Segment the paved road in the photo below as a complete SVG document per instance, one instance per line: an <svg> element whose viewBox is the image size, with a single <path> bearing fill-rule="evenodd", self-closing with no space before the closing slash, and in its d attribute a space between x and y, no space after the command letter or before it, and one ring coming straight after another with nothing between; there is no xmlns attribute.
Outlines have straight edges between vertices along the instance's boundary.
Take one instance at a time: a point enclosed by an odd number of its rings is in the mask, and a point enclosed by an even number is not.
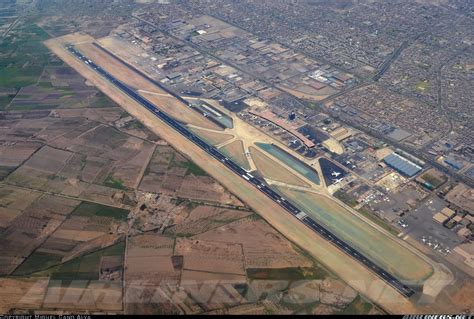
<svg viewBox="0 0 474 319"><path fill-rule="evenodd" d="M377 265L341 239L308 216L293 204L273 190L262 181L247 172L241 167L221 153L218 149L207 143L184 126L165 113L161 111L153 104L144 98L89 59L72 47L67 47L68 50L84 63L97 72L117 87L131 98L143 106L167 124L226 166L273 200L296 218L347 254L362 263L399 292L406 297L412 296L415 292L409 287L405 285L396 278Z"/></svg>

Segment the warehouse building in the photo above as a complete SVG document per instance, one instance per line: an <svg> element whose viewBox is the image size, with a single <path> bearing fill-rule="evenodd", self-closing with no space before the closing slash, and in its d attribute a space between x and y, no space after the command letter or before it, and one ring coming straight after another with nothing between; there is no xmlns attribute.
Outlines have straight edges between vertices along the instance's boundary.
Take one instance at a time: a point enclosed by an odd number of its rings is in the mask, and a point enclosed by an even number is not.
<svg viewBox="0 0 474 319"><path fill-rule="evenodd" d="M415 175L422 170L422 167L418 165L403 157L396 153L391 153L391 154L387 156L384 158L384 162L389 166L394 169L398 172L406 176L411 177Z"/></svg>

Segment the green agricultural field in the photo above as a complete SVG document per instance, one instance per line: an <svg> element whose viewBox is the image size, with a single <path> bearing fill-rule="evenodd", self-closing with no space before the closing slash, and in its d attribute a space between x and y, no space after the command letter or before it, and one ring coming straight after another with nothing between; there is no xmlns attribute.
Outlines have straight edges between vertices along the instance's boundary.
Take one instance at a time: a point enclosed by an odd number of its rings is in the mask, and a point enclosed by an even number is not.
<svg viewBox="0 0 474 319"><path fill-rule="evenodd" d="M41 43L49 37L46 32L30 21L17 25L0 44L0 87L14 87L18 88L36 83L44 68L49 62L51 56L49 50Z"/></svg>
<svg viewBox="0 0 474 319"><path fill-rule="evenodd" d="M115 102L113 102L110 98L105 95L101 93L98 93L92 100L90 104L90 107L94 108L98 108L107 107L116 106ZM143 128L144 127L140 122L141 127L137 127L139 128Z"/></svg>
<svg viewBox="0 0 474 319"><path fill-rule="evenodd" d="M28 104L22 105L17 104L13 105L8 108L10 111L15 110L22 110L26 111L31 110L53 109L58 107L58 105L56 104Z"/></svg>
<svg viewBox="0 0 474 319"><path fill-rule="evenodd" d="M74 259L52 268L44 272L44 274L49 275L51 280L50 282L50 286L56 286L60 285L65 286L70 286L75 280L98 280L99 278L100 263L103 256L123 256L125 247L124 242L121 242L114 245Z"/></svg>
<svg viewBox="0 0 474 319"><path fill-rule="evenodd" d="M6 95L8 96L0 96L0 111L5 109L12 100L15 97L11 95Z"/></svg>
<svg viewBox="0 0 474 319"><path fill-rule="evenodd" d="M104 182L104 185L114 188L119 189L123 189L121 190L127 189L123 184L123 180L114 178L112 175L109 175Z"/></svg>
<svg viewBox="0 0 474 319"><path fill-rule="evenodd" d="M187 168L186 176L187 175L192 174L196 176L207 176L208 174L201 168L193 162L189 161L183 163L180 163L179 167L180 166L186 168Z"/></svg>
<svg viewBox="0 0 474 319"><path fill-rule="evenodd" d="M35 252L29 256L24 263L23 263L15 270L14 275L26 275L34 273L60 263L62 256L57 255L48 253L39 252Z"/></svg>
<svg viewBox="0 0 474 319"><path fill-rule="evenodd" d="M115 219L123 221L127 219L129 211L125 209L118 208L99 204L87 202L82 202L72 213L72 215L92 217L93 216L101 216L112 217Z"/></svg>

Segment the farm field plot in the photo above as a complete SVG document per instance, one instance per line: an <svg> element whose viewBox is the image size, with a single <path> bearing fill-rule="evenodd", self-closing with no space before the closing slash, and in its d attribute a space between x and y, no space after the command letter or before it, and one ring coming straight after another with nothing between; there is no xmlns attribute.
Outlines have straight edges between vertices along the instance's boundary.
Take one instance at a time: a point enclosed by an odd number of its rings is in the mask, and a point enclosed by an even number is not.
<svg viewBox="0 0 474 319"><path fill-rule="evenodd" d="M2 301L0 304L0 313L7 313L9 310L19 306L29 309L37 309L41 308L43 300L47 287L48 281L43 279L43 280L24 278L0 278L0 300Z"/></svg>
<svg viewBox="0 0 474 319"><path fill-rule="evenodd" d="M11 220L8 226L0 235L0 243L2 255L1 273L8 274L12 272L21 264L17 271L22 274L36 271L37 267L41 267L60 260L60 255L38 252L35 250L56 230L79 203L75 200L48 195L43 195L33 201L18 214L15 218Z"/></svg>
<svg viewBox="0 0 474 319"><path fill-rule="evenodd" d="M87 130L83 134L75 138L71 141L69 136L67 148L73 150L74 152L86 155L86 158L82 160L81 175L89 177L83 181L99 183L107 186L120 189L134 187L141 175L141 169L146 162L153 151L153 144L149 142L126 134L114 128L100 124ZM64 143L57 141L58 146ZM63 140L65 145L67 140Z"/></svg>
<svg viewBox="0 0 474 319"><path fill-rule="evenodd" d="M202 205L192 208L186 216L181 216L179 221L175 219L176 224L166 230L166 234L181 237L187 237L205 232L209 230L248 216L253 213L244 211Z"/></svg>
<svg viewBox="0 0 474 319"><path fill-rule="evenodd" d="M295 175L287 169L267 156L261 151L256 148L251 146L249 150L257 168L265 178L267 178L288 184L294 185L298 186L309 187L310 185L306 183L300 178Z"/></svg>
<svg viewBox="0 0 474 319"><path fill-rule="evenodd" d="M35 252L15 271L14 275L29 275L36 272L50 267L59 264L63 256L49 253Z"/></svg>
<svg viewBox="0 0 474 319"><path fill-rule="evenodd" d="M55 287L59 286L66 287L70 286L74 280L99 280L100 278L101 263L104 257L117 256L123 257L125 247L124 242L121 242L106 248L101 249L77 258L71 260L46 270L36 275L41 275L48 274L50 277L50 282L49 287ZM122 272L120 265L124 264L119 263L118 271Z"/></svg>
<svg viewBox="0 0 474 319"><path fill-rule="evenodd" d="M6 150L12 150L17 145L14 151L0 155L0 159L6 164L11 165L21 160L28 160L11 174L12 166L0 166L0 171L10 175L6 179L7 183L39 190L45 190L71 196L82 196L91 200L95 198L101 197L101 193L108 197L118 190L125 190L135 187L141 178L142 168L147 162L154 148L154 143L123 132L116 128L103 124L99 121L109 122L119 120L123 111L119 108L108 108L104 109L79 109L58 111L59 117L47 117L41 114L39 119L27 117L27 112L16 113L25 117L15 121L15 126L9 125L11 133L7 133L6 137L15 136L15 140L1 145ZM44 146L37 152L33 147L41 147L41 143L27 143L22 140L33 136L37 136L48 142L49 146ZM137 128L133 130L148 137L147 131L142 128ZM92 194L92 190L101 190L96 194ZM20 134L24 135L21 140L17 140ZM101 189L99 185L103 185L106 189ZM111 203L109 197L105 203Z"/></svg>
<svg viewBox="0 0 474 319"><path fill-rule="evenodd" d="M37 193L31 192L27 190L20 189L9 186L4 185L0 185L0 207L2 208L0 211L0 227L5 230L13 219L22 214L22 212L41 196L41 193Z"/></svg>
<svg viewBox="0 0 474 319"><path fill-rule="evenodd" d="M177 192L177 196L181 197L199 200L227 203L233 202L233 196L226 191L225 188L218 184L215 180L208 176L201 176L189 175L184 178L183 182Z"/></svg>
<svg viewBox="0 0 474 319"><path fill-rule="evenodd" d="M54 179L56 175L66 164L68 159L72 156L71 152L55 149L48 146L44 146L29 159L19 168L6 179L8 183L21 186L26 186L30 188L43 189L49 181Z"/></svg>
<svg viewBox="0 0 474 319"><path fill-rule="evenodd" d="M252 216L244 218L208 231L195 236L192 238L210 241L217 241L224 237L226 242L237 243L242 245L244 253L244 263L246 268L276 268L299 267L308 267L312 264L310 260L301 255L299 251L290 242L261 219L256 219ZM247 235L252 233L252 237Z"/></svg>
<svg viewBox="0 0 474 319"><path fill-rule="evenodd" d="M183 256L184 260L183 269L206 272L225 273L240 275L244 275L245 273L243 262L243 253L241 245L237 244L220 242L214 242L202 240L178 238L175 247L175 254L178 255ZM209 260L213 260L213 262L209 264Z"/></svg>
<svg viewBox="0 0 474 319"><path fill-rule="evenodd" d="M73 216L94 217L94 216L109 217L115 219L119 221L126 221L129 211L125 209L114 207L98 204L96 203L82 202L72 213Z"/></svg>
<svg viewBox="0 0 474 319"><path fill-rule="evenodd" d="M95 88L87 85L84 80L74 69L64 66L46 66L37 84L23 87L18 91L16 95L7 108L9 111L16 110L36 110L45 109L68 108L103 107L112 106L113 102Z"/></svg>
<svg viewBox="0 0 474 319"><path fill-rule="evenodd" d="M172 147L165 145L157 145L139 186L139 190L178 196L183 198L202 199L200 200L233 203L235 202L235 198L198 166L173 149Z"/></svg>
<svg viewBox="0 0 474 319"><path fill-rule="evenodd" d="M233 160L242 167L247 170L250 170L250 166L244 150L243 143L241 140L236 140L220 148L220 151L225 155Z"/></svg>
<svg viewBox="0 0 474 319"><path fill-rule="evenodd" d="M50 279L43 304L43 308L57 308L74 310L85 309L100 311L118 311L122 309L122 286L119 280L122 278L123 266L124 243L122 242L117 244L72 260L52 268L37 275L49 275ZM102 265L107 261L113 259L110 257L116 257L113 270L103 268ZM76 295L78 299L73 303L67 296Z"/></svg>
<svg viewBox="0 0 474 319"><path fill-rule="evenodd" d="M148 141L156 143L158 142L165 143L165 142L160 139L158 135L153 132L146 127L140 122L136 119L134 118L132 121L128 122L123 126L119 128L122 131L133 136L135 136L139 138L148 140Z"/></svg>
<svg viewBox="0 0 474 319"><path fill-rule="evenodd" d="M2 254L0 261L0 271L7 274L15 271L15 275L27 275L49 267L82 252L89 251L93 248L102 247L114 241L117 237L109 234L116 232L117 227L127 218L128 210L93 203L81 202L73 199L34 192L8 186L0 186L0 205L5 205L5 210L1 209L0 218L3 230L0 234Z"/></svg>
<svg viewBox="0 0 474 319"><path fill-rule="evenodd" d="M292 190L282 187L275 187L276 190L284 195L317 221L323 224L336 234L346 241L350 243L374 261L401 279L413 282L419 282L425 279L431 275L433 271L432 267L424 260L413 252L402 245L389 235L383 233L330 199L321 195Z"/></svg>
<svg viewBox="0 0 474 319"><path fill-rule="evenodd" d="M115 122L128 114L115 104L113 104L108 107L98 108L87 108L65 109L57 109L53 112L58 115L60 119L67 119L81 117L87 118L90 122L106 124ZM75 130L70 132L68 136L73 138L78 136L84 133L85 131L78 132Z"/></svg>
<svg viewBox="0 0 474 319"><path fill-rule="evenodd" d="M49 50L41 43L48 38L48 34L34 24L27 21L26 23L22 23L13 29L3 41L0 46L0 52L2 52L0 59L0 87L20 87L30 85L35 83L41 74L43 67L49 63Z"/></svg>
<svg viewBox="0 0 474 319"><path fill-rule="evenodd" d="M205 173L198 167L191 162L190 162L183 156L175 151L172 147L165 145L157 145L156 147L142 179L139 187L141 190L154 192L166 192L175 193L181 185L186 175L191 174L200 175Z"/></svg>
<svg viewBox="0 0 474 319"><path fill-rule="evenodd" d="M24 161L30 157L34 152L42 146L40 143L34 142L27 142L20 141L13 143L4 143L0 144L0 180L4 178Z"/></svg>
<svg viewBox="0 0 474 319"><path fill-rule="evenodd" d="M178 262L173 260L173 255L174 239L167 237L154 234L144 234L130 238L127 245L126 276L127 280L126 285L135 281L140 280L144 286L150 286L159 285L162 280L169 282L177 282L179 279L182 265Z"/></svg>

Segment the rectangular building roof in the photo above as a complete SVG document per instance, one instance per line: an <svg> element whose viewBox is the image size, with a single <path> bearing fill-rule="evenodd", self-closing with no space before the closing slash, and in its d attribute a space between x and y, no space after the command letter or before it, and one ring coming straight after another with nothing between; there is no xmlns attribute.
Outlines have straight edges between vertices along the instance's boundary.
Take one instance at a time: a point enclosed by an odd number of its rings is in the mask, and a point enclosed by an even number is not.
<svg viewBox="0 0 474 319"><path fill-rule="evenodd" d="M392 153L384 158L384 162L391 167L396 170L400 173L407 176L411 177L415 175L420 171L422 170L422 167L412 162L396 153Z"/></svg>
<svg viewBox="0 0 474 319"><path fill-rule="evenodd" d="M451 209L447 207L446 207L441 210L441 213L450 218L454 216L457 213Z"/></svg>
<svg viewBox="0 0 474 319"><path fill-rule="evenodd" d="M439 212L437 213L433 216L433 218L434 220L439 223L442 224L449 219L448 217L440 212Z"/></svg>

